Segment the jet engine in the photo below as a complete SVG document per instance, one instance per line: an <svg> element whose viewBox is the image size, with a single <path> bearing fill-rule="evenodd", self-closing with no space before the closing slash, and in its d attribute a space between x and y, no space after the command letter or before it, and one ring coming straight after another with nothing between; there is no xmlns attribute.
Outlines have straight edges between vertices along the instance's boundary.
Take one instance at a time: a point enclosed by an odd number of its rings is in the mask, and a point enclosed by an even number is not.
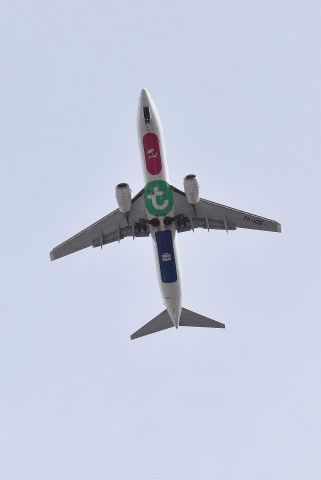
<svg viewBox="0 0 321 480"><path fill-rule="evenodd" d="M199 185L198 180L195 174L188 174L184 179L184 189L186 196L187 202L192 205L196 205L199 201L200 200L199 191Z"/></svg>
<svg viewBox="0 0 321 480"><path fill-rule="evenodd" d="M121 183L117 185L115 190L116 198L119 208L120 212L125 214L129 212L131 208L131 191L128 184L126 183Z"/></svg>

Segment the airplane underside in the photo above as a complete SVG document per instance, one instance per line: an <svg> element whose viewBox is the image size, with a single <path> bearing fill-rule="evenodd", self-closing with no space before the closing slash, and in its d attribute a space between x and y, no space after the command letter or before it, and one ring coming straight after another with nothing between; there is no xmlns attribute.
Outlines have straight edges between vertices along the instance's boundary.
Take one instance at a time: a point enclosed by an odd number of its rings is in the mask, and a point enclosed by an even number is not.
<svg viewBox="0 0 321 480"><path fill-rule="evenodd" d="M195 174L185 175L183 192L170 184L167 166L162 125L155 105L147 90L143 89L140 98L138 112L138 138L145 181L145 186L133 199L128 183L121 183L116 186L117 209L56 247L50 253L50 259L54 260L88 247L99 247L129 237L152 237L154 247L156 270L160 288L166 309L134 333L130 338L133 339L174 327L185 326L215 328L225 328L224 324L195 313L182 307L181 274L177 238L178 234L200 228L208 230L235 230L239 228L277 232L281 232L281 225L276 221L200 198L198 180Z"/></svg>

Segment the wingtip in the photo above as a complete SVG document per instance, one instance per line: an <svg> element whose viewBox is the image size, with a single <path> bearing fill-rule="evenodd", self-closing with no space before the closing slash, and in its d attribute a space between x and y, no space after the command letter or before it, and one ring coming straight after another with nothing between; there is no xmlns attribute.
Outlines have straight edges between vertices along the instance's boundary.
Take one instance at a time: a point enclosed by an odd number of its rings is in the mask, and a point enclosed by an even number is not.
<svg viewBox="0 0 321 480"><path fill-rule="evenodd" d="M277 230L275 230L279 233L282 233L282 228L280 223L277 223L276 226L277 226Z"/></svg>
<svg viewBox="0 0 321 480"><path fill-rule="evenodd" d="M53 261L55 260L54 251L51 251L49 255L50 255L50 260Z"/></svg>

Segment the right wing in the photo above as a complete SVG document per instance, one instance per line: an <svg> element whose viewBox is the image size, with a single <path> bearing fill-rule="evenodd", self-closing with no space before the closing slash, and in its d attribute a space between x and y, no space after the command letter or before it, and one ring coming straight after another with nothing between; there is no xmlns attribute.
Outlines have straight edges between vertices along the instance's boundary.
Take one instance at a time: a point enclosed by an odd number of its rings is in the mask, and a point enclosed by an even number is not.
<svg viewBox="0 0 321 480"><path fill-rule="evenodd" d="M55 260L66 255L70 254L90 246L95 247L101 247L105 244L120 240L128 236L138 237L145 236L149 236L149 224L147 223L146 212L144 204L144 188L132 200L132 206L127 218L117 209L56 247L50 253L51 260Z"/></svg>
<svg viewBox="0 0 321 480"><path fill-rule="evenodd" d="M237 228L241 228L270 231L275 232L281 232L281 225L276 221L220 204L201 198L198 204L194 206L188 204L185 193L172 186L171 188L173 193L176 218L177 231L182 232L192 230L195 228L230 230L234 230Z"/></svg>

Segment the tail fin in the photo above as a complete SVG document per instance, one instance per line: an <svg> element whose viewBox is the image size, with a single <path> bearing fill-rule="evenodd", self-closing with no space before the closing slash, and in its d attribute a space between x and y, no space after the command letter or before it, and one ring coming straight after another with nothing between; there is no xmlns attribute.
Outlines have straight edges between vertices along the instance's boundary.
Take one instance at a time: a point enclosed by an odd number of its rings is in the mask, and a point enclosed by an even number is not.
<svg viewBox="0 0 321 480"><path fill-rule="evenodd" d="M224 324L211 319L197 313L184 308L182 308L180 320L179 325L182 326L200 327L215 328L225 328ZM157 316L134 333L130 336L132 340L140 337L170 328L174 326L172 321L169 316L166 309Z"/></svg>

